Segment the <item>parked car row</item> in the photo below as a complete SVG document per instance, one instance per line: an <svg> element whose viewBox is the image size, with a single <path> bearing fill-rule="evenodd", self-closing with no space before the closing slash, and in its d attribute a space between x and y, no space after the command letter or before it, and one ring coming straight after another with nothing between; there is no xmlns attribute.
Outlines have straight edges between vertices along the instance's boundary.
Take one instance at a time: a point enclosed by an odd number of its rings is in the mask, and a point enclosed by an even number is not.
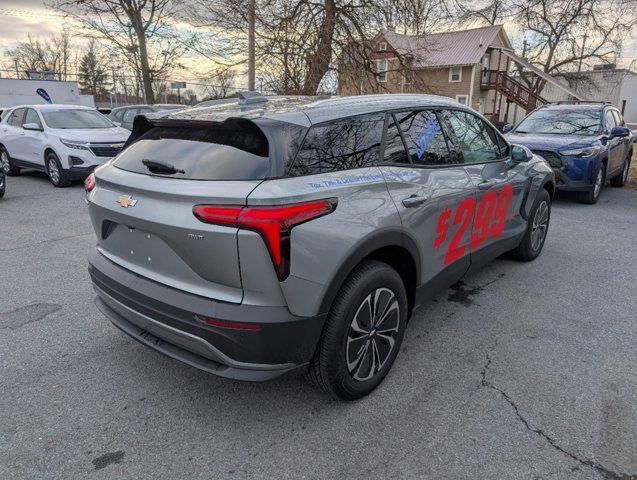
<svg viewBox="0 0 637 480"><path fill-rule="evenodd" d="M23 168L33 169L45 172L55 187L66 187L74 180L82 180L99 165L112 158L120 152L131 132L113 124L109 119L90 107L59 105L33 105L22 107L15 107L5 112L0 123L0 159L5 172L9 176L18 175Z"/></svg>

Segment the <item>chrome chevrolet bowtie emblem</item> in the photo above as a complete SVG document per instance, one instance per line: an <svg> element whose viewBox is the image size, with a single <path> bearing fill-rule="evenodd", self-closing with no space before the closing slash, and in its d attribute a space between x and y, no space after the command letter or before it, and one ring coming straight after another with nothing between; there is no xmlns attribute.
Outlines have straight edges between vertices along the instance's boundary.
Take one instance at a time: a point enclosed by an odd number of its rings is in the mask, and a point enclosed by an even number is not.
<svg viewBox="0 0 637 480"><path fill-rule="evenodd" d="M122 207L125 208L133 207L137 204L137 199L134 199L132 196L128 195L120 195L116 202Z"/></svg>

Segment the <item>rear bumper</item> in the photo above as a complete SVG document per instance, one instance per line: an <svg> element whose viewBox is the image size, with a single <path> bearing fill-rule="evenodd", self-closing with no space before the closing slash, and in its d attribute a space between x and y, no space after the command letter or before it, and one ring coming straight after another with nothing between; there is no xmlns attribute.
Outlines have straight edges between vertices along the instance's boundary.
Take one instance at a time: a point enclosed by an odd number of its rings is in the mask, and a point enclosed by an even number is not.
<svg viewBox="0 0 637 480"><path fill-rule="evenodd" d="M93 165L86 167L79 167L75 166L67 170L69 176L71 180L85 180L93 171L98 165Z"/></svg>
<svg viewBox="0 0 637 480"><path fill-rule="evenodd" d="M134 274L109 261L99 253L93 252L89 262L89 270L97 296L96 303L99 309L113 324L139 342L161 353L208 372L228 378L251 381L265 381L306 366L311 358L319 338L325 317L296 317L285 307L272 307L222 303L180 291L157 283ZM197 318L203 316L227 321L259 323L262 327L258 330L244 330L207 325Z"/></svg>

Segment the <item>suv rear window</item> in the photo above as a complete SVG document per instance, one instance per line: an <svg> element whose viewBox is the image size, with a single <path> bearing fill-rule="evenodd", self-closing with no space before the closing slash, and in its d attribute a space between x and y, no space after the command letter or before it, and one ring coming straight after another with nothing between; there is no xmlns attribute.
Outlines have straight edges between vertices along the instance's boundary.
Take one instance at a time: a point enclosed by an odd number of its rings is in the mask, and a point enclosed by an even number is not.
<svg viewBox="0 0 637 480"><path fill-rule="evenodd" d="M140 136L117 157L113 164L121 169L141 174L167 176L174 178L197 180L247 180L262 179L266 177L270 169L269 148L268 141L263 132L251 121L239 119L226 121L210 127L194 126L154 126ZM152 173L143 161L148 160L174 167L179 172L171 174Z"/></svg>

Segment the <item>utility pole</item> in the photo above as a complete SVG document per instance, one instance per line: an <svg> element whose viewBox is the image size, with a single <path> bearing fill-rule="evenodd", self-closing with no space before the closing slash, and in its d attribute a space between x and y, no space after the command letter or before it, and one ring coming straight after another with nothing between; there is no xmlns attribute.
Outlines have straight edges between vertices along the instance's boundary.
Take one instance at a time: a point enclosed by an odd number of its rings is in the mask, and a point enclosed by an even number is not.
<svg viewBox="0 0 637 480"><path fill-rule="evenodd" d="M115 107L117 107L118 106L117 101L117 90L116 83L115 70L116 69L112 68L112 73L113 89L113 93L115 101Z"/></svg>
<svg viewBox="0 0 637 480"><path fill-rule="evenodd" d="M581 49L579 62L578 67L578 73L581 72L582 64L584 53L585 46L587 38L587 32L585 32L583 37L583 41Z"/></svg>
<svg viewBox="0 0 637 480"><path fill-rule="evenodd" d="M255 0L249 0L248 24L248 90L253 91L255 90L255 23L256 9Z"/></svg>
<svg viewBox="0 0 637 480"><path fill-rule="evenodd" d="M15 65L16 74L16 78L19 79L19 75L18 58L14 59Z"/></svg>

